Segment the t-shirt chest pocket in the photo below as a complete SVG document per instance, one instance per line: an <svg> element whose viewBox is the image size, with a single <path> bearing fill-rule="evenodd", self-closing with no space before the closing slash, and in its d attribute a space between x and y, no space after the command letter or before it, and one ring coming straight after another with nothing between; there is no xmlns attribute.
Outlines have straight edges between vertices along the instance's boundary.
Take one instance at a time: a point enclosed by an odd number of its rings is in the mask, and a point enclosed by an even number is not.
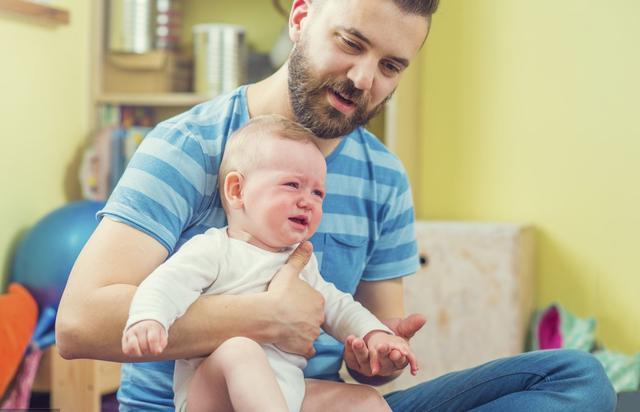
<svg viewBox="0 0 640 412"><path fill-rule="evenodd" d="M367 241L366 237L346 235L330 234L325 234L321 270L324 279L330 281L341 291L353 294L361 278L366 263Z"/></svg>

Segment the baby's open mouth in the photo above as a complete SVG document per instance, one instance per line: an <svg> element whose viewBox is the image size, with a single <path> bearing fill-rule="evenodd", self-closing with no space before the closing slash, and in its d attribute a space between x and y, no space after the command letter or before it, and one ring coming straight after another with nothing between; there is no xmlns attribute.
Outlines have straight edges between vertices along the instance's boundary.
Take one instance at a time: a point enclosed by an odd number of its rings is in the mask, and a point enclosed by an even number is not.
<svg viewBox="0 0 640 412"><path fill-rule="evenodd" d="M303 216L295 216L297 217L293 217L289 218L289 220L302 225L306 226L308 225L308 221L307 217Z"/></svg>

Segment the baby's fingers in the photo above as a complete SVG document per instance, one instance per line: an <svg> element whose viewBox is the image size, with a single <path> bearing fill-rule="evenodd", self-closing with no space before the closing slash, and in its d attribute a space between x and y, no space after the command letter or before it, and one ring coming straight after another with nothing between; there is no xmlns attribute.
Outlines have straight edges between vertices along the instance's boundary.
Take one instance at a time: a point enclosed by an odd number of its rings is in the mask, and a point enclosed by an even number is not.
<svg viewBox="0 0 640 412"><path fill-rule="evenodd" d="M410 367L411 374L415 376L417 373L419 369L417 360L414 353L410 351L407 356L407 357Z"/></svg>
<svg viewBox="0 0 640 412"><path fill-rule="evenodd" d="M134 356L139 357L142 355L136 335L133 333L128 333L123 335L122 344L123 353L129 356Z"/></svg>
<svg viewBox="0 0 640 412"><path fill-rule="evenodd" d="M148 345L150 352L155 355L159 354L163 351L166 346L167 342L165 330L161 328L149 328L147 331L147 337Z"/></svg>
<svg viewBox="0 0 640 412"><path fill-rule="evenodd" d="M367 348L367 346L363 340L359 338L354 338L352 342L352 348L357 360L360 365L367 365L369 358L369 354Z"/></svg>
<svg viewBox="0 0 640 412"><path fill-rule="evenodd" d="M400 370L404 368L407 364L407 359L398 349L394 348L390 350L388 357L391 362L396 370Z"/></svg>
<svg viewBox="0 0 640 412"><path fill-rule="evenodd" d="M147 338L147 328L139 328L133 329L132 327L132 331L136 338L138 347L139 347L140 354L139 356L150 353L149 345Z"/></svg>
<svg viewBox="0 0 640 412"><path fill-rule="evenodd" d="M371 373L374 377L380 370L380 365L379 361L378 350L375 348L370 348L369 351L369 358Z"/></svg>

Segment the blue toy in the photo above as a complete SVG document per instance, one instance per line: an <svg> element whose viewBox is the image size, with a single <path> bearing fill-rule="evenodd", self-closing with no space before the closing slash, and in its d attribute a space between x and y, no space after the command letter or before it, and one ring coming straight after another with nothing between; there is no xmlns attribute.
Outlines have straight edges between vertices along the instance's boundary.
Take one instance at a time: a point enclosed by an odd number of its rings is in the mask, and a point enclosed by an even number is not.
<svg viewBox="0 0 640 412"><path fill-rule="evenodd" d="M11 279L25 286L35 298L41 311L48 307L57 308L71 269L76 259L84 245L97 226L96 213L104 207L104 202L87 201L71 203L53 211L38 222L24 237L17 247L11 273Z"/></svg>

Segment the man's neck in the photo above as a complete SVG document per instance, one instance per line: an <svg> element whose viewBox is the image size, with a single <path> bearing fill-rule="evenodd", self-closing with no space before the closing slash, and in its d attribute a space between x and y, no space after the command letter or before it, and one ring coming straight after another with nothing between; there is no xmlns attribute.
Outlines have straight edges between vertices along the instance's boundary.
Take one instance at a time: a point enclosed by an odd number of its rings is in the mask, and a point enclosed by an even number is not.
<svg viewBox="0 0 640 412"><path fill-rule="evenodd" d="M278 114L293 120L294 116L290 104L288 96L288 82L287 63L280 68L280 69L270 76L263 80L248 86L247 91L247 101L249 112L251 118L262 115L271 114Z"/></svg>
<svg viewBox="0 0 640 412"><path fill-rule="evenodd" d="M288 63L285 63L278 71L262 81L249 85L247 89L247 100L249 115L252 118L260 115L273 114L279 114L291 120L295 120L289 99L288 84ZM315 140L318 146L325 157L329 156L338 146L343 138L327 139L316 138Z"/></svg>

